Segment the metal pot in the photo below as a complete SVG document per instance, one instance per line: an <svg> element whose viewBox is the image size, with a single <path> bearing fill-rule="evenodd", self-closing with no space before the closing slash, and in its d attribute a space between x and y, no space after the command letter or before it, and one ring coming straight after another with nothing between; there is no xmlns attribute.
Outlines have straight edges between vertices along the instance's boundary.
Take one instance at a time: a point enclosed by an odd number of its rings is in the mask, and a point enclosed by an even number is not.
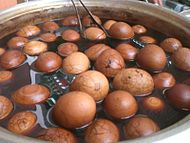
<svg viewBox="0 0 190 143"><path fill-rule="evenodd" d="M169 10L163 8L161 9L157 6L149 4L143 2L139 2L132 0L120 0L119 2L116 0L98 0L83 0L85 4L93 13L98 15L104 18L112 19L113 17L117 20L126 20L140 24L142 24L149 28L156 29L163 33L176 37L184 43L184 47L190 45L190 39L189 41L190 33L190 21L184 17L177 14ZM70 0L51 0L47 1L38 1L21 4L17 6L7 10L0 12L0 38L17 31L17 30L26 25L31 24L36 24L48 20L54 19L58 19L68 15L75 14L72 4ZM151 142L161 140L168 137L187 130L190 126L190 115L185 117L185 118L171 126L162 130L156 134L146 137L139 138L128 142L136 142L134 143L143 142ZM5 143L43 143L44 141L18 135L11 133L5 129L0 127L0 142ZM78 2L76 6L79 6L80 10L83 15L86 14L84 10Z"/></svg>

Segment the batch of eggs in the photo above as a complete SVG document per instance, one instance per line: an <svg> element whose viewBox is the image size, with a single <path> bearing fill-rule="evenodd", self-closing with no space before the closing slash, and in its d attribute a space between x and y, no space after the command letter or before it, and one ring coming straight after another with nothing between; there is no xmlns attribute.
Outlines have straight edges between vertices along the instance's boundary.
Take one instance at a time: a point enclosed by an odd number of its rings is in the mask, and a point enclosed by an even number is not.
<svg viewBox="0 0 190 143"><path fill-rule="evenodd" d="M163 71L167 65L167 54L177 69L188 72L190 71L190 49L182 46L182 43L177 38L166 38L159 44L155 38L144 35L148 30L142 25L135 25L131 26L125 22L120 22L113 20L107 20L103 25L108 32L111 38L124 41L134 37L134 35L138 35L141 42L145 43L145 47L140 49L129 43L123 42L115 47L100 42L106 39L106 34L92 22L89 16L82 17L82 23L86 28L81 35L78 31L68 27L76 27L79 25L76 16L68 16L60 21L62 26L67 28L60 35L65 42L56 47L56 52L48 51L48 43L56 41L57 35L54 33L60 29L60 25L52 20L41 24L41 27L32 25L28 25L20 29L7 43L7 48L0 48L0 64L1 68L0 75L0 84L8 84L14 76L12 70L18 68L31 56L38 56L33 65L35 71L45 74L50 74L62 69L66 75L77 75L69 87L69 92L59 97L52 111L52 117L55 124L59 126L45 129L39 132L37 138L58 143L78 143L76 135L71 130L76 129L85 128L84 141L87 143L108 143L120 141L120 131L125 133L125 139L132 139L152 134L160 130L159 125L152 119L145 115L136 115L139 108L136 98L143 97L143 109L158 113L165 108L165 103L163 99L151 95L154 89L164 90L166 98L173 107L178 110L190 110L190 83L188 78L184 83L177 83L175 78L171 73ZM28 135L35 128L38 119L34 112L30 111L26 111L18 112L10 117L9 116L15 105L28 106L44 103L51 95L51 91L45 85L37 84L31 84L21 87L12 93L10 97L5 95L0 96L0 120L4 120L8 118L7 129L17 134ZM81 51L76 42L83 38L87 39L90 41L97 41L89 47L82 47L86 50ZM95 118L97 110L97 106L100 102L103 106L103 110L108 118ZM119 130L117 126L112 120L127 120L129 121L123 127L122 131ZM132 61L136 61L136 65L132 67L127 67L126 64ZM99 24L102 24L101 18L94 15L94 17ZM37 36L39 40L29 38Z"/></svg>

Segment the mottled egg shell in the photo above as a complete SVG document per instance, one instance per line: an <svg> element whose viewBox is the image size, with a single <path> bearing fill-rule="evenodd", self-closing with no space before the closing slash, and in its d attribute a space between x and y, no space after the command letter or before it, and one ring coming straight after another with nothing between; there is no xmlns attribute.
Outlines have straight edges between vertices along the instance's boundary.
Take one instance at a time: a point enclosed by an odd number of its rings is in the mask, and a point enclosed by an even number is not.
<svg viewBox="0 0 190 143"><path fill-rule="evenodd" d="M56 143L77 143L76 137L75 137L73 133L65 129L61 128L46 128L48 129L43 129L39 134L37 138L42 140L49 141Z"/></svg>
<svg viewBox="0 0 190 143"><path fill-rule="evenodd" d="M110 121L106 119L98 119L94 121L87 129L85 133L85 142L88 143L109 143L118 142L120 137L119 136L119 131L116 125Z"/></svg>
<svg viewBox="0 0 190 143"><path fill-rule="evenodd" d="M98 58L99 54L100 56L102 52L110 48L112 48L107 45L103 44L96 44L88 48L85 52L85 53L90 60L94 61Z"/></svg>
<svg viewBox="0 0 190 143"><path fill-rule="evenodd" d="M160 130L160 129L156 122L155 122L151 119L145 116L141 116L143 115L139 116L136 116L129 120L129 122L124 126L125 134L126 138L128 139L132 139L136 138L150 135Z"/></svg>
<svg viewBox="0 0 190 143"><path fill-rule="evenodd" d="M80 74L81 75L78 75L71 85L70 88L72 91L81 91L87 93L94 98L95 101L98 101L104 99L108 93L109 89L109 84L107 79L103 74L99 72L94 70L90 70Z"/></svg>
<svg viewBox="0 0 190 143"><path fill-rule="evenodd" d="M152 93L152 92L154 88L154 84L152 76L147 72L141 69L135 68L129 68L121 71L114 77L113 84L114 88L118 90L124 90L129 92L130 93L134 96L144 96Z"/></svg>
<svg viewBox="0 0 190 143"><path fill-rule="evenodd" d="M190 71L190 49L188 48L186 48L182 47L184 48L179 48L178 50L174 52L172 56L172 60L175 66L180 69L184 71Z"/></svg>
<svg viewBox="0 0 190 143"><path fill-rule="evenodd" d="M40 103L44 101L50 96L50 92L49 89L42 85L36 84L32 84L30 85L26 85L20 88L13 93L12 96L13 101L14 101L19 104L24 105L32 105Z"/></svg>
<svg viewBox="0 0 190 143"><path fill-rule="evenodd" d="M84 32L85 39L86 38L89 40L93 40L91 41L98 40L102 40L106 38L106 33L105 35L104 31L99 28L95 27L91 27L87 28Z"/></svg>
<svg viewBox="0 0 190 143"><path fill-rule="evenodd" d="M7 117L13 110L13 105L11 101L6 97L4 96L0 96L0 120L1 120Z"/></svg>
<svg viewBox="0 0 190 143"><path fill-rule="evenodd" d="M64 72L68 73L69 74L78 74L83 72L89 69L90 65L90 62L87 56L81 52L75 52L66 57L63 61L63 66Z"/></svg>
<svg viewBox="0 0 190 143"><path fill-rule="evenodd" d="M163 50L169 53L172 53L176 51L177 49L182 48L182 44L178 39L174 38L167 38L160 43L160 47L164 49Z"/></svg>
<svg viewBox="0 0 190 143"><path fill-rule="evenodd" d="M113 77L120 71L125 68L125 64L124 60L120 54L120 53L113 49L108 49L103 52L102 52L100 56L99 55L96 61L95 66L95 67L98 71L102 72L105 76L109 77Z"/></svg>
<svg viewBox="0 0 190 143"><path fill-rule="evenodd" d="M37 26L29 25L27 26L26 26L20 29L16 34L17 36L24 37L29 37L34 36L40 33L40 30Z"/></svg>

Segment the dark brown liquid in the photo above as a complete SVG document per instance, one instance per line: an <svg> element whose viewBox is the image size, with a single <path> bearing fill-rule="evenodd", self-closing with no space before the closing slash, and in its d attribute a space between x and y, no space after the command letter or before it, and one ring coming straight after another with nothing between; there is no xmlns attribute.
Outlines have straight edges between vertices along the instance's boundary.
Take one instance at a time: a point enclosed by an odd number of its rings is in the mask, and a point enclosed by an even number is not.
<svg viewBox="0 0 190 143"><path fill-rule="evenodd" d="M30 110L36 113L38 120L38 125L29 136L36 137L38 136L38 134L43 128L56 127L56 126L52 119L51 114L52 109L57 99L65 93L69 91L69 84L71 84L73 79L73 75L69 75L65 74L61 69L59 72L44 75L40 73L36 73L32 75L35 80L35 83L39 83L44 85L50 88L53 92L50 99L45 103L32 106L31 107L18 105L14 103L14 111L4 120L0 121L1 125L6 128L8 120L17 112L21 111ZM147 115L157 122L161 129L165 128L171 125L185 117L190 112L186 111L180 111L170 106L164 95L163 91L155 89L151 95L159 97L166 103L164 110L158 113L147 111L142 108L141 102L144 97L136 97L139 104L139 109L137 114L143 114ZM26 63L16 69L12 70L14 75L13 79L9 83L5 84L0 84L0 94L5 96L11 98L11 94L18 89L23 86L31 83L30 73L32 69L28 63ZM119 44L124 42L125 43L130 42L128 41L108 40L108 39L101 41L91 41L81 38L81 40L76 43L80 49L80 51L84 51L89 47L95 44L100 43L104 43L109 45L113 48ZM125 140L124 135L123 126L130 119L118 120L113 119L105 113L102 106L103 102L97 104L97 111L96 118L106 118L111 120L119 127L121 136L121 140ZM171 62L170 56L168 54L168 63L164 70L165 71L172 73L175 78L176 78L177 82L181 82L190 76L190 72L184 72L175 68ZM65 42L60 36L63 30L68 29L73 29L78 30L78 27L64 27L60 25L61 28L55 32L58 37L55 42L48 43L49 51L57 52L57 47L61 44ZM145 35L154 37L159 42L167 37L163 34L156 31L149 30ZM81 143L84 142L84 132L86 128L76 129L71 131L78 137L78 139ZM0 47L6 47L6 42L12 37L16 34L11 34L0 41ZM138 67L134 61L127 64L127 67ZM112 79L109 79L110 83L110 91L113 90L111 85ZM93 64L95 63L91 63L91 69L94 69ZM37 37L33 37L30 39L40 39ZM41 27L41 23L37 26ZM29 64L32 61L28 60ZM60 22L56 21L58 23Z"/></svg>

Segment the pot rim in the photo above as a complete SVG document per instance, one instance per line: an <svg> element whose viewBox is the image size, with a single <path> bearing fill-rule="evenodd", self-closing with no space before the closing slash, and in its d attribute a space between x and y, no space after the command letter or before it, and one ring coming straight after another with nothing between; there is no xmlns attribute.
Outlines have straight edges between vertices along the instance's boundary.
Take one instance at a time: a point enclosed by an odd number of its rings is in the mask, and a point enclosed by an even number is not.
<svg viewBox="0 0 190 143"><path fill-rule="evenodd" d="M53 0L55 1L49 0L45 0L47 1L31 1L26 3L22 3L15 6L11 8L4 10L0 12L0 24L4 23L12 19L13 18L19 17L19 16L38 11L53 8L60 8L64 6L70 6L72 3L68 0ZM152 135L146 137L142 137L137 139L122 141L122 143L128 142L129 143L134 143L149 142L160 141L166 138L176 135L180 132L187 130L190 126L190 114L184 118L176 123ZM185 23L189 24L190 26L190 20L181 14L181 15L171 10L165 8L161 8L155 5L137 1L131 0L120 0L120 4L119 2L118 5L125 3L142 6L147 8L148 9L155 9L158 11L160 11L159 14L166 14L167 12L168 16L170 16L175 19L175 18L179 19ZM22 143L20 142L29 143L46 143L46 141L41 141L34 138L18 135L12 133L5 129L1 127L0 128L0 138L3 143L13 143L11 142L18 143ZM94 0L92 6L96 4L96 3L100 3L105 1L107 0L101 1L103 0ZM90 0L83 0L84 4L90 2ZM117 0L110 0L113 2L117 2Z"/></svg>

